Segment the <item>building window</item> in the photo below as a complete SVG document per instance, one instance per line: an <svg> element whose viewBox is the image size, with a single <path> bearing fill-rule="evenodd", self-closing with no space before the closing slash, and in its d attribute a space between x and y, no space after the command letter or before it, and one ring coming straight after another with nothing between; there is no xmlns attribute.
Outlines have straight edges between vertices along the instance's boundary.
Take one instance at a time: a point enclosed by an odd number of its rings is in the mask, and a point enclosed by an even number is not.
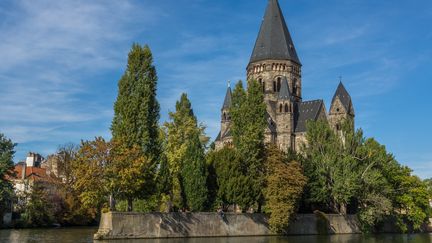
<svg viewBox="0 0 432 243"><path fill-rule="evenodd" d="M297 84L295 83L297 83L295 78L294 80L293 78L292 84L293 94L296 95L297 95Z"/></svg>
<svg viewBox="0 0 432 243"><path fill-rule="evenodd" d="M285 104L285 112L289 112L289 109L288 104Z"/></svg>
<svg viewBox="0 0 432 243"><path fill-rule="evenodd" d="M339 131L341 130L341 128L340 124L336 124L336 130Z"/></svg>
<svg viewBox="0 0 432 243"><path fill-rule="evenodd" d="M282 113L283 107L283 105L281 103L279 109L280 113Z"/></svg>
<svg viewBox="0 0 432 243"><path fill-rule="evenodd" d="M276 92L277 90L277 86L276 81L273 81L273 91Z"/></svg>

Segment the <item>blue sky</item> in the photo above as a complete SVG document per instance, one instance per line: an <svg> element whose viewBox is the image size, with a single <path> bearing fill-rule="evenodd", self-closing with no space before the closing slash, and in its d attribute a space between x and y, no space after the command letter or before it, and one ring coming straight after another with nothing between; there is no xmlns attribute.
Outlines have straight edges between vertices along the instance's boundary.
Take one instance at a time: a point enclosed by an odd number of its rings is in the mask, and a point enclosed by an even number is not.
<svg viewBox="0 0 432 243"><path fill-rule="evenodd" d="M79 143L81 139L91 139L97 136L111 137L109 129L113 114L112 107L117 94L117 82L124 70L128 52L133 42L149 44L152 49L159 76L158 97L161 107L161 123L167 119L168 112L173 110L175 102L182 92L188 92L199 120L207 126L207 133L214 138L219 130L219 113L228 80L244 79L246 67L256 38L267 0L162 0L158 1L136 0L109 1L105 0L1 0L0 8L0 131L18 143L16 161L23 160L27 152L34 151L46 155L55 151L59 145L70 142ZM432 0L401 1L343 0L279 0L303 66L303 94L305 100L323 98L328 109L340 75L352 97L356 111L356 125L364 129L366 137L374 137L391 151L401 163L408 165L422 178L432 177L432 101Z"/></svg>

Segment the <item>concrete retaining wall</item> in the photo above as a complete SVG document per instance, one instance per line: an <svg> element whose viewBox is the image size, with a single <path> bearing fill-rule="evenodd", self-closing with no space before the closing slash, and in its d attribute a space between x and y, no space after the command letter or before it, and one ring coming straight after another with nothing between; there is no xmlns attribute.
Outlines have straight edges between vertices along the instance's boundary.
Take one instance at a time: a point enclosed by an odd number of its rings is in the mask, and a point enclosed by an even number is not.
<svg viewBox="0 0 432 243"><path fill-rule="evenodd" d="M268 217L263 214L225 214L224 219L216 213L152 213L148 214L134 213L109 212L102 215L98 232L94 236L95 239L127 239L150 238L171 238L194 237L213 237L236 236L254 236L275 235L269 230L268 223ZM289 234L331 234L360 233L359 225L355 216L326 215L325 218L311 214L312 215L298 215L290 226L289 230Z"/></svg>

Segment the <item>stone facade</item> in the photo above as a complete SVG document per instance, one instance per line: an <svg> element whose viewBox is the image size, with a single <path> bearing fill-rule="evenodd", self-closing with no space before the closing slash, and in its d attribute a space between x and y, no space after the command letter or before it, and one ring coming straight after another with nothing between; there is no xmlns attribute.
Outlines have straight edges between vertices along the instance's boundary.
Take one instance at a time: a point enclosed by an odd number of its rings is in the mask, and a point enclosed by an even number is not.
<svg viewBox="0 0 432 243"><path fill-rule="evenodd" d="M294 150L299 151L302 145L306 143L306 123L311 120L327 120L335 130L339 130L344 119L354 119L355 114L351 98L341 82L338 86L333 98L329 112L327 113L323 100L303 101L302 96L302 67L281 10L277 0L269 0L267 8L250 61L247 67L247 80L256 80L261 84L267 109L267 127L265 131L265 143L275 143L282 151ZM227 91L224 103L221 112L221 131L215 141L216 149L232 145L232 137L230 131L231 122L229 112L231 104L231 91L230 86Z"/></svg>

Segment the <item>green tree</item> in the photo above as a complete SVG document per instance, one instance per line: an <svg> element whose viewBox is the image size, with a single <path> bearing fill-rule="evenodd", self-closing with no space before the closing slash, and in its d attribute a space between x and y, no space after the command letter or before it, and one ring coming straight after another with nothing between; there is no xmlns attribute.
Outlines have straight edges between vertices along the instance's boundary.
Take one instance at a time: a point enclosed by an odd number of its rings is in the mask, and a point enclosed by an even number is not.
<svg viewBox="0 0 432 243"><path fill-rule="evenodd" d="M181 174L183 181L184 193L186 201L188 208L192 211L202 211L206 205L207 201L208 192L206 182L207 177L206 172L204 149L199 138L199 134L197 133L194 138L189 141L183 163L184 163Z"/></svg>
<svg viewBox="0 0 432 243"><path fill-rule="evenodd" d="M148 46L141 46L134 43L130 52L129 51L127 68L118 85L119 87L118 96L114 106L114 117L111 128L113 139L117 141L123 141L127 147L131 148L138 145L142 150L145 156L151 159L158 159L160 152L160 145L158 139L159 131L158 124L160 108L156 98L157 80L156 70L153 64L153 59L151 51Z"/></svg>
<svg viewBox="0 0 432 243"><path fill-rule="evenodd" d="M180 100L176 102L176 112L169 112L170 122L165 122L166 136L166 144L165 151L168 163L169 173L172 177L170 197L171 203L175 209L186 207L186 199L182 176L182 172L188 151L190 149L191 143L198 136L200 139L204 134L204 127L199 125L192 109L192 106L186 94L182 94Z"/></svg>
<svg viewBox="0 0 432 243"><path fill-rule="evenodd" d="M312 203L322 204L331 211L337 213L346 214L348 204L355 195L359 187L358 181L359 171L357 170L358 164L355 158L358 147L362 140L362 135L361 131L353 132L348 130L344 130L342 135L336 134L330 127L327 121L319 121L315 122L308 122L306 138L308 142L307 146L303 146L302 150L304 153L303 163L305 171L305 175L310 179L307 188L307 200Z"/></svg>
<svg viewBox="0 0 432 243"><path fill-rule="evenodd" d="M264 182L264 153L265 149L264 144L264 132L266 125L266 107L264 101L264 97L260 84L254 80L249 80L248 85L247 92L244 91L241 80L239 81L234 90L232 100L232 106L230 111L232 122L231 130L233 135L233 143L242 161L241 172L245 176L241 178L243 196L241 202L237 203L245 210L254 205L258 205L258 212L263 202L263 197L262 193Z"/></svg>
<svg viewBox="0 0 432 243"><path fill-rule="evenodd" d="M303 190L307 182L307 178L303 174L303 170L300 164L296 161L287 162L283 152L278 149L274 146L267 147L266 160L266 186L264 192L266 204L266 212L270 214L269 224L273 231L277 233L285 233L293 214L295 214L297 210L299 201L303 192Z"/></svg>
<svg viewBox="0 0 432 243"><path fill-rule="evenodd" d="M31 188L31 190L28 194L26 201L27 201L24 212L22 216L22 220L25 226L50 226L54 222L53 207L47 191L45 187L39 183L35 183Z"/></svg>
<svg viewBox="0 0 432 243"><path fill-rule="evenodd" d="M3 212L8 206L12 200L14 194L13 191L13 186L11 182L6 177L13 177L13 167L14 169L13 157L15 152L14 149L16 145L11 140L7 138L2 134L0 132L0 216L2 216L4 212Z"/></svg>
<svg viewBox="0 0 432 243"><path fill-rule="evenodd" d="M110 187L109 189L117 198L128 201L128 211L133 211L133 203L134 199L148 199L156 193L156 182L155 182L157 170L157 165L149 158L142 154L140 147L136 146L131 148L126 146L121 142L115 141L111 150L110 149L111 164L108 165L106 169L106 176L109 182Z"/></svg>

